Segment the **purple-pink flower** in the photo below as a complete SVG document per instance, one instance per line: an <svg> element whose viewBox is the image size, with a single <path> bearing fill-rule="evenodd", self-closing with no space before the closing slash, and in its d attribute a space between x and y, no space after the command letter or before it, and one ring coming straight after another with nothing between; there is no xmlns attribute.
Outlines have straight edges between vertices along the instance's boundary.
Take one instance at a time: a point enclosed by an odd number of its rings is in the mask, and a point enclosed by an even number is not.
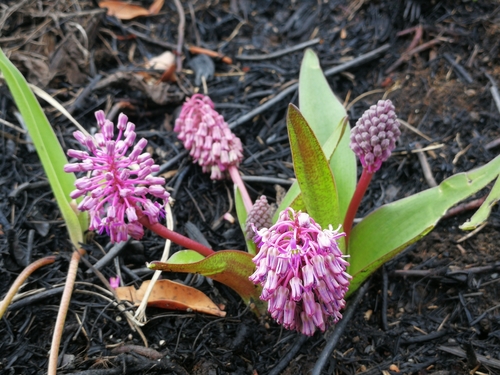
<svg viewBox="0 0 500 375"><path fill-rule="evenodd" d="M169 200L169 195L164 188L165 180L159 177L153 177L151 173L159 171L159 166L155 164L149 153L143 151L148 142L143 137L133 147L136 136L134 123L129 122L126 115L120 113L117 124L118 134L114 135L115 130L112 122L106 119L103 110L95 113L100 132L93 137L84 134L80 131L73 132L74 136L89 152L70 149L67 153L69 157L78 159L82 162L66 164L64 168L65 172L87 172L87 175L76 180L75 184L76 188L70 195L73 199L85 196L78 206L79 211L89 211L90 217L90 230L96 230L100 233L106 231L113 242L127 241L127 234L136 239L142 238L144 231L142 226L138 221L136 209L141 209L152 223L157 222L159 216L163 214L163 205L157 202L152 202L148 196L159 198L164 204ZM128 152L133 145L132 151Z"/></svg>
<svg viewBox="0 0 500 375"><path fill-rule="evenodd" d="M336 323L342 316L340 311L345 305L344 297L347 291L351 277L346 271L348 264L338 245L338 240L346 234L331 228L323 230L307 213L296 212L290 207L280 213L277 223L270 227L255 231L254 241L261 250L253 259L257 270L250 276L250 280L256 284L260 284L264 287L260 298L268 302L268 310L274 319L288 329L296 330L306 335L313 335L317 327L324 332L330 318Z"/></svg>
<svg viewBox="0 0 500 375"><path fill-rule="evenodd" d="M238 166L243 157L243 151L240 139L234 135L222 116L214 108L214 104L209 97L201 94L195 94L183 104L181 112L175 123L174 131L179 133L178 138L184 143L184 147L189 150L194 162L199 164L205 173L211 172L211 179L223 179L225 171L232 165Z"/></svg>
<svg viewBox="0 0 500 375"><path fill-rule="evenodd" d="M110 277L109 282L111 288L115 289L119 287L120 285L120 277L118 276L116 277Z"/></svg>
<svg viewBox="0 0 500 375"><path fill-rule="evenodd" d="M390 100L380 100L376 105L372 105L362 116L357 122L355 127L351 130L350 145L351 149L357 154L364 168L373 173L380 169L382 163L388 159L395 146L396 141L401 134L394 106Z"/></svg>

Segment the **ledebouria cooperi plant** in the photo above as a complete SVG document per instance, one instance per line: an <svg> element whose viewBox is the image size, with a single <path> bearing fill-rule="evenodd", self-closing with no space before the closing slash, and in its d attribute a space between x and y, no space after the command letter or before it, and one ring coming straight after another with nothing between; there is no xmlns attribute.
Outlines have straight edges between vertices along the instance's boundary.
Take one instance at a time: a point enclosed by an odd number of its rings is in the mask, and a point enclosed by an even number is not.
<svg viewBox="0 0 500 375"><path fill-rule="evenodd" d="M74 132L74 136L89 152L71 149L67 151L68 156L82 161L78 163L66 164L64 168L65 172L91 172L86 176L79 178L75 183L76 189L69 195L74 199L86 195L77 208L82 211L89 211L90 217L90 230L96 230L100 233L106 231L109 235L112 242L127 241L127 234L136 239L142 238L144 232L143 227L138 221L136 209L140 208L152 224L156 222L162 213L162 204L149 200L148 195L159 198L164 203L168 201L169 195L164 188L165 180L160 177L154 177L150 174L159 170L159 166L155 164L149 153L142 153L147 143L146 139L142 138L133 147L136 136L134 123L129 122L126 115L120 113L117 125L118 133L115 138L113 123L106 119L103 110L95 113L100 132L93 136L85 135L80 131ZM126 154L133 145L132 151Z"/></svg>
<svg viewBox="0 0 500 375"><path fill-rule="evenodd" d="M374 173L379 170L383 162L389 158L401 133L394 106L390 100L380 100L376 105L372 105L358 120L355 127L351 130L350 143L350 147L359 158L363 167L363 171L345 218L344 225L344 229L348 238L356 212Z"/></svg>
<svg viewBox="0 0 500 375"><path fill-rule="evenodd" d="M307 213L296 212L290 207L280 213L278 220L272 227L255 230L254 241L261 250L253 260L256 265L256 270L249 279L256 284L260 284L264 287L260 299L268 301L268 310L274 319L288 329L296 330L306 335L313 335L317 328L324 332L330 318L335 322L342 318L340 311L345 305L344 297L348 289L350 277L345 271L348 264L340 250L337 240L346 234L330 228L323 230Z"/></svg>
<svg viewBox="0 0 500 375"><path fill-rule="evenodd" d="M174 131L178 133L178 137L183 143L185 148L189 150L194 162L199 164L204 172L210 172L213 180L224 179L227 171L230 175L233 181L240 189L247 212L251 209L252 203L245 186L238 171L238 167L243 157L243 150L241 140L233 134L223 117L214 108L214 104L210 98L201 94L195 94L183 104L181 112L175 123Z"/></svg>

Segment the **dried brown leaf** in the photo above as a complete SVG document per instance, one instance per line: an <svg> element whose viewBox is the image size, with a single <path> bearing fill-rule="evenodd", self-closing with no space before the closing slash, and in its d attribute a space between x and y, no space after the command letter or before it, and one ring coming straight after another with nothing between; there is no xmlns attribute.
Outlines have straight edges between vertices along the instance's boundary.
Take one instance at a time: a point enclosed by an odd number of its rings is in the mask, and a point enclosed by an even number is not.
<svg viewBox="0 0 500 375"><path fill-rule="evenodd" d="M202 292L194 288L165 279L156 281L148 301L148 307L156 307L166 309L187 311L188 309L195 311L222 317L227 313L223 311ZM116 288L117 297L122 300L126 300L131 302L138 306L141 302L150 282L149 280L142 282L141 288L137 289L133 286Z"/></svg>
<svg viewBox="0 0 500 375"><path fill-rule="evenodd" d="M107 16L113 16L121 20L129 20L135 18L139 16L147 16L151 14L149 10L139 6L127 3L120 1L103 1L99 3L99 8L107 8Z"/></svg>

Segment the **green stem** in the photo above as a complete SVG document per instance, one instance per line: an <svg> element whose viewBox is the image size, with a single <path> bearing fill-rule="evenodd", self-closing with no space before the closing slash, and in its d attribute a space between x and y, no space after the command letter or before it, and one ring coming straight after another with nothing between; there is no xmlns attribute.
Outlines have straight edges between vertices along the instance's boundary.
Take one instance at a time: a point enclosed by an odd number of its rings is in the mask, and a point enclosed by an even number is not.
<svg viewBox="0 0 500 375"><path fill-rule="evenodd" d="M48 265L54 263L56 256L47 256L36 261L27 266L18 276L2 301L0 301L0 319L1 319L11 302L13 298L27 278L35 271L43 266Z"/></svg>
<svg viewBox="0 0 500 375"><path fill-rule="evenodd" d="M138 208L136 211L137 212L138 220L143 226L149 229L157 234L163 238L168 239L177 244L187 249L193 250L204 256L208 256L216 253L211 249L207 247L176 232L170 230L163 225L159 223L151 224L148 217L141 212Z"/></svg>
<svg viewBox="0 0 500 375"><path fill-rule="evenodd" d="M365 194L368 187L374 174L370 172L364 167L362 174L348 208L344 222L343 228L346 234L346 244L348 244L349 236L351 231L355 216L357 212L362 199Z"/></svg>

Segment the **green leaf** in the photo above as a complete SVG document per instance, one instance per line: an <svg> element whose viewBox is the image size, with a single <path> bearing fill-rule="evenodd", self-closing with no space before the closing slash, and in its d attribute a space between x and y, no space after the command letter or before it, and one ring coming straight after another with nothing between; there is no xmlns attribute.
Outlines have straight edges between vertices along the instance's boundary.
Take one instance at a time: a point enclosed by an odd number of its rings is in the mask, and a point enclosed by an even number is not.
<svg viewBox="0 0 500 375"><path fill-rule="evenodd" d="M67 162L66 156L55 134L42 109L23 76L0 49L0 69L27 127L42 164L67 227L72 243L78 248L83 241L83 231L88 229L87 213L76 214L70 204L69 194L74 188L75 176L71 173L65 173L63 167Z"/></svg>
<svg viewBox="0 0 500 375"><path fill-rule="evenodd" d="M245 207L241 193L239 189L236 184L234 184L235 194L235 203L238 220L246 242L247 246L247 250L249 254L256 255L257 251L256 245L251 239L249 240L246 239L246 227L247 211Z"/></svg>
<svg viewBox="0 0 500 375"><path fill-rule="evenodd" d="M331 169L335 178L339 204L340 218L342 223L356 187L356 158L349 146L350 128L342 126L344 119L347 115L344 107L334 94L330 87L326 78L322 72L318 57L311 49L306 49L301 67L299 79L299 109L313 130L326 155L330 155L325 145L330 138L332 142L336 147L332 158L329 157ZM341 142L337 141L341 136Z"/></svg>
<svg viewBox="0 0 500 375"><path fill-rule="evenodd" d="M457 174L446 179L438 186L381 207L370 214L354 227L349 238L350 265L349 272L353 277L350 288L349 294L357 290L364 280L380 266L405 248L430 232L449 208L481 189L498 176L500 168L500 155L486 165L469 172Z"/></svg>
<svg viewBox="0 0 500 375"><path fill-rule="evenodd" d="M198 251L190 250L180 250L172 255L168 260L168 263L173 264L181 264L197 262L202 260L206 258L205 257L197 252Z"/></svg>
<svg viewBox="0 0 500 375"><path fill-rule="evenodd" d="M155 261L148 264L149 269L173 272L194 273L198 273L205 276L222 283L231 288L240 295L240 296L247 305L253 303L255 312L261 315L266 314L266 303L259 298L262 291L261 287L252 283L248 278L255 270L255 266L251 259L254 257L246 252L234 250L223 250L207 257L200 261L186 264L174 264Z"/></svg>
<svg viewBox="0 0 500 375"><path fill-rule="evenodd" d="M478 227L484 223L488 218L491 212L492 207L500 200L500 178L497 179L490 193L481 206L472 217L472 218L460 226L460 229L465 230L472 230Z"/></svg>
<svg viewBox="0 0 500 375"><path fill-rule="evenodd" d="M277 221L280 212L281 212L288 207L292 207L296 211L300 210L303 211L307 211L303 201L298 183L299 182L294 182L287 192L285 196L280 204L273 217L273 222ZM330 160L340 140L340 135L342 135L348 123L347 117L345 117L339 125L341 128L341 134L333 133L322 148L328 160Z"/></svg>
<svg viewBox="0 0 500 375"><path fill-rule="evenodd" d="M322 227L326 227L330 224L337 225L340 221L337 193L335 182L326 157L322 150L318 141L312 130L302 115L298 108L290 104L288 109L287 120L288 132L295 173L299 184L303 200L310 216Z"/></svg>

